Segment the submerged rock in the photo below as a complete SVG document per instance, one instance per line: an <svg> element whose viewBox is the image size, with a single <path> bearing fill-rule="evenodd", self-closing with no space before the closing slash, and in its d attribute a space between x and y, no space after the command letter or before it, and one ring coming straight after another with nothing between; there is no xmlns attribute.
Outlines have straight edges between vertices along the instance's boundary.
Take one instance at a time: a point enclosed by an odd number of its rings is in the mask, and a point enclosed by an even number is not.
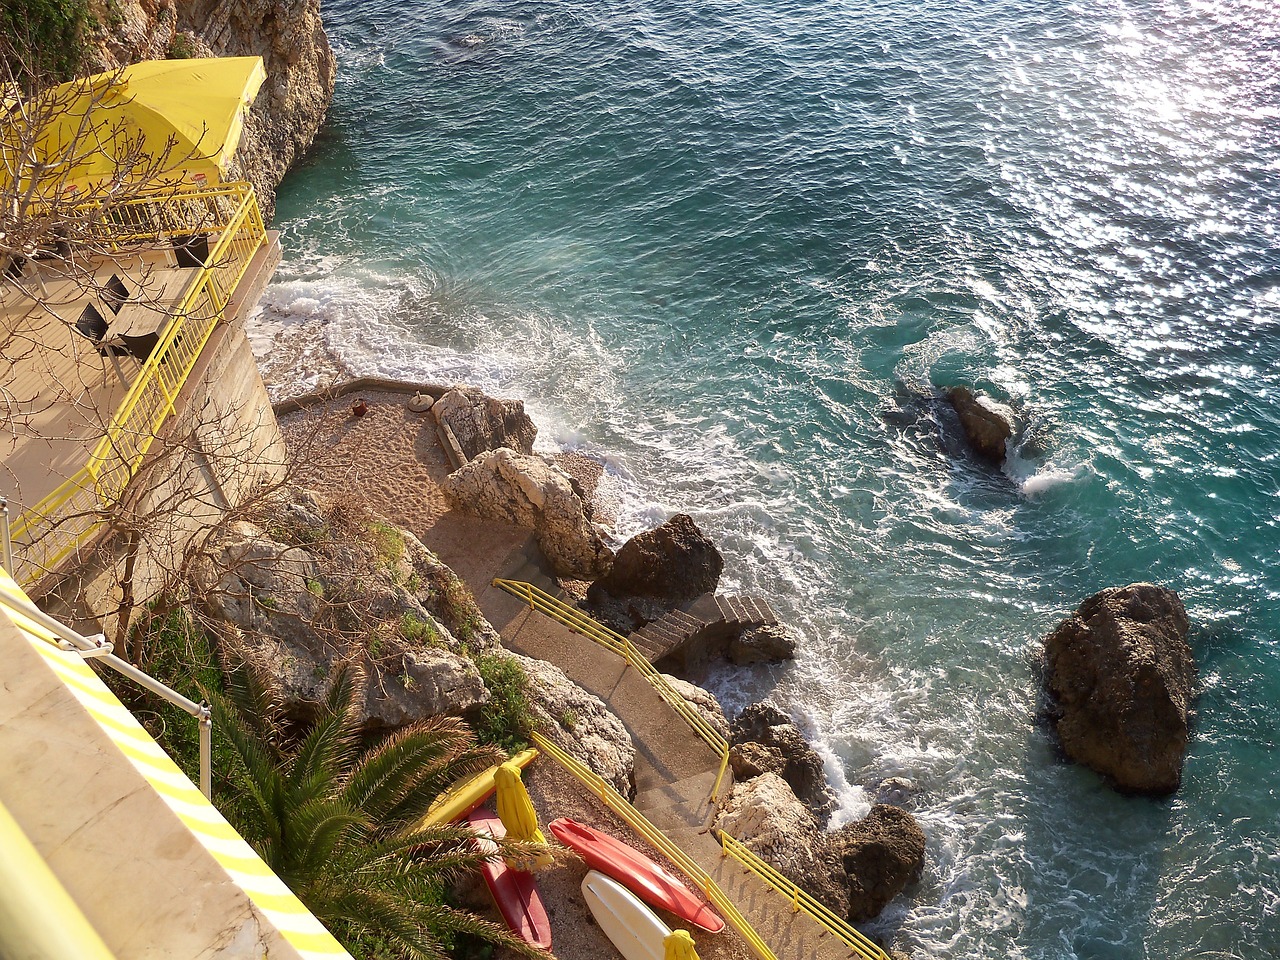
<svg viewBox="0 0 1280 960"><path fill-rule="evenodd" d="M1189 720L1197 670L1187 639L1190 625L1183 604L1175 592L1146 582L1102 591L1086 600L1044 640L1044 682L1049 699L1048 714L1067 757L1104 775L1123 791L1163 796L1178 789L1189 736Z"/></svg>
<svg viewBox="0 0 1280 960"><path fill-rule="evenodd" d="M946 392L947 398L955 410L963 430L971 446L978 455L997 465L1004 463L1007 453L1007 443L1013 432L1010 420L988 398L975 396L967 387L955 387Z"/></svg>

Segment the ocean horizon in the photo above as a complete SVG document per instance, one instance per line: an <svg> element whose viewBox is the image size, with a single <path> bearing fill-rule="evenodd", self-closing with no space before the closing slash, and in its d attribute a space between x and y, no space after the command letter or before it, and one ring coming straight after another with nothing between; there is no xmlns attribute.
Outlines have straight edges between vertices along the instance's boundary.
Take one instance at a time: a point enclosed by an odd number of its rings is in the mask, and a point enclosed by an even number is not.
<svg viewBox="0 0 1280 960"><path fill-rule="evenodd" d="M924 876L865 929L925 958L1280 958L1280 551L1280 9L1258 0L801 4L784 0L535 3L429 2L398 7L333 0L323 10L340 69L331 114L312 151L276 197L285 258L249 331L276 394L306 390L336 365L355 374L472 385L521 400L542 429L538 450L577 450L602 462L617 542L684 511L717 543L726 560L722 591L764 595L801 637L796 662L781 667L717 668L709 684L730 713L764 697L784 706L820 750L839 803L835 825L864 816L882 779L907 777L928 846ZM1143 580L1176 589L1189 610L1200 687L1182 788L1167 800L1121 796L1088 770L1063 762L1042 722L1036 665L1044 637L1088 595ZM968 452L939 396L949 386L969 386L1009 406L1020 428L1007 463L995 470Z"/></svg>

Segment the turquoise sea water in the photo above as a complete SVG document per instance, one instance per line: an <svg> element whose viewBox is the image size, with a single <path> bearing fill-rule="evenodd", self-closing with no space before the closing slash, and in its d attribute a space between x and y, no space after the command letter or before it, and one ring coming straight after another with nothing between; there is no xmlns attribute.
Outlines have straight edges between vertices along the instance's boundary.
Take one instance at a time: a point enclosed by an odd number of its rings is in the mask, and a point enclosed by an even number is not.
<svg viewBox="0 0 1280 960"><path fill-rule="evenodd" d="M1280 957L1280 578L1280 250L1280 8L1261 0L798 2L791 0L381 4L325 0L341 75L328 129L278 200L287 256L260 326L267 332L302 325L359 372L472 382L525 399L549 442L605 457L622 537L685 509L723 546L729 585L768 595L803 630L802 659L784 670L723 672L714 685L730 706L772 693L824 747L846 819L866 811L865 787L893 774L914 780L930 856L923 882L870 929L898 937L920 956L991 958ZM1175 586L1189 606L1203 685L1183 789L1168 801L1120 798L1086 771L1059 763L1035 716L1039 639L1088 593L1140 579ZM970 383L1010 401L1028 427L1011 465L996 475L967 459L928 393L950 383Z"/></svg>

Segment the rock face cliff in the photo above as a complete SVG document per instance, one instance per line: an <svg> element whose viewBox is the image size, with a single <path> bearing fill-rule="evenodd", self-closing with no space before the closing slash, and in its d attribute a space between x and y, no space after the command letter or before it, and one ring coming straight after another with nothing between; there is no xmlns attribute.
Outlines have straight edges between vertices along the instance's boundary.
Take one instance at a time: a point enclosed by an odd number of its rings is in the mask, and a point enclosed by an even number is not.
<svg viewBox="0 0 1280 960"><path fill-rule="evenodd" d="M132 0L96 0L94 13L107 30L88 55L89 70L104 70L139 60L183 56L262 56L268 76L248 116L233 175L250 180L255 185L265 218L273 215L275 190L288 168L310 148L323 122L333 92L335 60L324 33L317 0Z"/></svg>

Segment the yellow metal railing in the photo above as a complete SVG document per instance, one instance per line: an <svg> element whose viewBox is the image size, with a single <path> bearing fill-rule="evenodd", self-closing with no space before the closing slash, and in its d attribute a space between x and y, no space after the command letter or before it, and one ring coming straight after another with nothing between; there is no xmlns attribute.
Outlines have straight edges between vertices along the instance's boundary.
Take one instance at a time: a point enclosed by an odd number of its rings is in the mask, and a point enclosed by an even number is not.
<svg viewBox="0 0 1280 960"><path fill-rule="evenodd" d="M568 754L540 733L534 732L531 737L539 749L559 763L622 819L641 837L667 858L699 888L723 917L743 938L760 960L779 960L774 953L709 874L653 825L609 784L575 758Z"/></svg>
<svg viewBox="0 0 1280 960"><path fill-rule="evenodd" d="M739 841L723 830L718 830L717 834L722 847L723 855L730 856L791 902L793 912L803 911L852 950L856 956L868 960L890 960L883 950L837 915L775 869Z"/></svg>
<svg viewBox="0 0 1280 960"><path fill-rule="evenodd" d="M172 309L172 317L89 458L86 467L20 517L14 527L13 537L22 547L19 581L30 586L44 573L55 568L96 533L106 509L117 502L144 459L166 419L176 414L176 400L238 284L243 278L255 253L266 242L266 231L252 185L233 182L211 189L127 201L113 206L106 219L93 224L94 237L116 249L132 244L158 243L168 236L189 236L193 231L217 237L203 268L198 271L182 301Z"/></svg>
<svg viewBox="0 0 1280 960"><path fill-rule="evenodd" d="M16 518L12 528L12 539L23 546L22 554L15 557L14 577L25 586L33 585L45 571L55 569L94 535L103 518L101 505L88 469L81 469L42 501Z"/></svg>
<svg viewBox="0 0 1280 960"><path fill-rule="evenodd" d="M492 584L502 589L579 634L605 647L622 658L642 675L662 698L720 758L720 764L710 797L712 803L717 799L728 766L729 745L725 738L677 692L628 638L599 623L578 609L567 604L530 583L498 578Z"/></svg>

